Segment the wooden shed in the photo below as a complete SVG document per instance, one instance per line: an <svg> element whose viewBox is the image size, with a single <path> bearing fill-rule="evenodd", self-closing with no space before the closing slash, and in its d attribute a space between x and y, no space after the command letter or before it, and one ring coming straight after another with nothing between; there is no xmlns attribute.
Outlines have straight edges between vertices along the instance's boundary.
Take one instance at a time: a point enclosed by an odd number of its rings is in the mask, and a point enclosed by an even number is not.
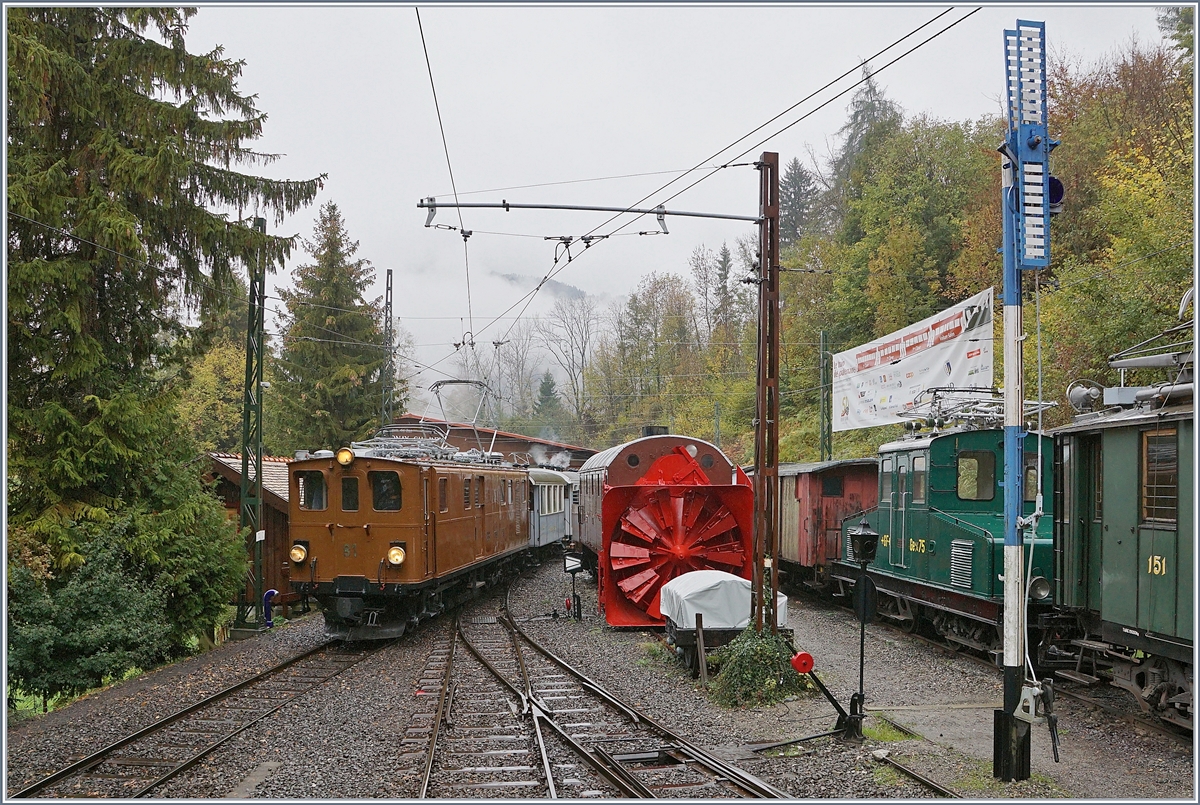
<svg viewBox="0 0 1200 805"><path fill-rule="evenodd" d="M290 548L288 508L289 485L288 478L288 465L291 459L285 457L263 456L263 528L266 532L263 553L263 590L276 589L278 593L274 600L275 604L284 607L299 600L298 594L292 592L290 585L288 552ZM219 479L217 492L225 504L227 517L236 522L240 519L240 499L242 459L239 454L211 453L213 476Z"/></svg>

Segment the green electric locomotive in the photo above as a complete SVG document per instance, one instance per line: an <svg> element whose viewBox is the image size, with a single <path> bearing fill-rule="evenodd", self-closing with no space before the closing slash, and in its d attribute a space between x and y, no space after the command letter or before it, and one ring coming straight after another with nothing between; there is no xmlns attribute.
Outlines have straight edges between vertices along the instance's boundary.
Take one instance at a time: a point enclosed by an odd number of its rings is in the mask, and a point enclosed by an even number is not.
<svg viewBox="0 0 1200 805"><path fill-rule="evenodd" d="M878 590L878 614L912 632L925 622L950 644L988 654L997 662L1001 656L1003 627L1004 461L1001 396L993 389L930 389L912 410L907 436L879 448L879 505L842 521L842 558L832 565L832 577L846 587L860 575L849 534L864 519L879 536L877 554L866 570ZM1022 478L1026 575L1031 624L1052 606L1052 523L1037 509L1051 501L1053 441L1032 431L1024 438ZM1030 648L1041 648L1040 636L1031 635ZM1036 413L1036 407L1026 404L1026 416Z"/></svg>
<svg viewBox="0 0 1200 805"><path fill-rule="evenodd" d="M1193 722L1194 542L1194 429L1192 323L1190 319L1159 337L1110 358L1111 367L1121 369L1165 369L1168 380L1155 386L1104 388L1085 383L1074 384L1068 398L1080 413L1073 423L1055 430L1056 514L1054 524L1056 578L1055 597L1063 613L1074 613L1085 625L1086 636L1062 647L1063 654L1074 656L1074 668L1056 672L1083 684L1097 684L1111 674L1111 684L1133 693L1144 710L1191 730Z"/></svg>

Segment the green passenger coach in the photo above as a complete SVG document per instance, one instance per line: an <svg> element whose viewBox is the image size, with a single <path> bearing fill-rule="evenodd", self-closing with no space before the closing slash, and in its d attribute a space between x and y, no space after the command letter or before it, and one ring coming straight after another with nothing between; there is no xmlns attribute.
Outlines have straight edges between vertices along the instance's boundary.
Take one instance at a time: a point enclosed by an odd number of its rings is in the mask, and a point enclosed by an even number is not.
<svg viewBox="0 0 1200 805"><path fill-rule="evenodd" d="M1111 674L1111 684L1131 692L1145 710L1187 728L1192 729L1195 535L1194 416L1190 366L1184 378L1173 363L1174 381L1157 387L1104 389L1106 409L1082 414L1072 424L1055 430L1056 515L1054 526L1056 578L1055 597L1063 611L1078 614L1088 637L1074 641L1064 650L1075 654L1076 669L1057 673L1085 684L1099 684L1101 674Z"/></svg>

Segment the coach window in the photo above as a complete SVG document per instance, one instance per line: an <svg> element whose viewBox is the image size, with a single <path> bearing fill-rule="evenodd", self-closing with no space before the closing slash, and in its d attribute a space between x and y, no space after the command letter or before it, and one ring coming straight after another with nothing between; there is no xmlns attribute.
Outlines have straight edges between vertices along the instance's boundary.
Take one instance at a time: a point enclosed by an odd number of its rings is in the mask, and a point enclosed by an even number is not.
<svg viewBox="0 0 1200 805"><path fill-rule="evenodd" d="M839 498L843 496L843 477L839 475L826 475L822 477L822 497L837 497Z"/></svg>
<svg viewBox="0 0 1200 805"><path fill-rule="evenodd" d="M342 477L341 506L343 511L353 512L359 510L359 478L352 476Z"/></svg>
<svg viewBox="0 0 1200 805"><path fill-rule="evenodd" d="M443 477L438 479L438 494L439 512L448 512L448 479Z"/></svg>
<svg viewBox="0 0 1200 805"><path fill-rule="evenodd" d="M1175 429L1170 430L1148 431L1142 433L1142 454L1143 472L1141 513L1143 520L1175 524L1177 519L1178 485L1178 446Z"/></svg>
<svg viewBox="0 0 1200 805"><path fill-rule="evenodd" d="M401 486L398 474L393 471L372 471L367 474L372 488L373 508L378 511L397 511L401 509Z"/></svg>
<svg viewBox="0 0 1200 805"><path fill-rule="evenodd" d="M957 469L957 487L958 497L963 500L993 501L995 490L995 454L989 451L963 451L958 454Z"/></svg>
<svg viewBox="0 0 1200 805"><path fill-rule="evenodd" d="M463 478L463 506L464 510L470 508L471 502L471 481L470 477Z"/></svg>
<svg viewBox="0 0 1200 805"><path fill-rule="evenodd" d="M296 475L298 487L300 506L301 510L325 510L327 506L327 494L325 478L323 471L298 471Z"/></svg>
<svg viewBox="0 0 1200 805"><path fill-rule="evenodd" d="M926 500L926 463L927 459L925 455L915 455L912 460L911 485L912 483L912 499L914 503L924 503Z"/></svg>

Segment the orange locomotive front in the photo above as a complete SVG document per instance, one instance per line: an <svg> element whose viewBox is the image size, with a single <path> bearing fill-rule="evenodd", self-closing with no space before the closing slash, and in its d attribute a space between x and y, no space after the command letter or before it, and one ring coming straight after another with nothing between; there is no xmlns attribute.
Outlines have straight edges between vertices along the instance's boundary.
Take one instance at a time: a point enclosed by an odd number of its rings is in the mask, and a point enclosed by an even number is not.
<svg viewBox="0 0 1200 805"><path fill-rule="evenodd" d="M478 452L458 453L439 439L389 427L373 439L338 450L299 455L290 465L290 578L294 591L317 598L324 611L326 635L349 640L380 639L401 636L408 627L469 597L500 575L529 545L527 473Z"/></svg>

